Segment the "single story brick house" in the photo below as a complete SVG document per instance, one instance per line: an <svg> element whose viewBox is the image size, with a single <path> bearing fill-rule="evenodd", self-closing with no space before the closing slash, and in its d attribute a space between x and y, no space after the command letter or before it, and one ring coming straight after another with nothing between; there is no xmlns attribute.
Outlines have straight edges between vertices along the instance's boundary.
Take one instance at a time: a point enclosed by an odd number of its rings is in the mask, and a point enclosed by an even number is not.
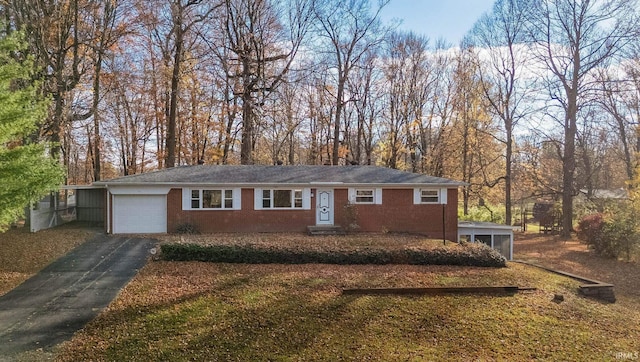
<svg viewBox="0 0 640 362"><path fill-rule="evenodd" d="M465 184L457 181L374 166L321 166L196 165L178 167L97 182L93 185L106 188L106 230L110 233L158 233L175 232L181 225L190 224L201 232L305 232L309 226L357 226L357 230L364 232L400 232L419 233L429 237L456 240L458 235L457 205L458 201L458 187Z"/></svg>

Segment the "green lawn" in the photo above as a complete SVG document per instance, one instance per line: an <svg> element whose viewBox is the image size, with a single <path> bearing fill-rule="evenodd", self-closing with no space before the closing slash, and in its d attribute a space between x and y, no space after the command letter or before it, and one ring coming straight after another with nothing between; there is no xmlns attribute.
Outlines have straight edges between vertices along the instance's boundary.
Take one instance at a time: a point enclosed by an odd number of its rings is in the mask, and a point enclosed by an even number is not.
<svg viewBox="0 0 640 362"><path fill-rule="evenodd" d="M186 262L150 262L107 310L59 350L58 359L65 361L90 360L206 360L210 361L287 360L321 361L334 360L496 360L615 360L617 353L633 353L640 350L640 308L632 302L605 304L575 295L579 282L511 262L506 269L392 265L382 266L291 265L239 265ZM466 286L514 285L540 288L536 291L519 293L513 296L461 295L417 297L397 296L341 296L342 288L386 287ZM564 294L565 301L559 304L552 301L555 293Z"/></svg>

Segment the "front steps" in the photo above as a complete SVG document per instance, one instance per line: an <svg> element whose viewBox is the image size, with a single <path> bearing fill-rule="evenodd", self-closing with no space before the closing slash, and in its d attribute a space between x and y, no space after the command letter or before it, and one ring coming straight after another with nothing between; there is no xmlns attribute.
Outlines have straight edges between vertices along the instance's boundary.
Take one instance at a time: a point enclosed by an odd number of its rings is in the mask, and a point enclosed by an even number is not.
<svg viewBox="0 0 640 362"><path fill-rule="evenodd" d="M308 226L307 229L308 235L316 236L317 235L345 235L346 233L344 229L338 225L328 225L324 226Z"/></svg>

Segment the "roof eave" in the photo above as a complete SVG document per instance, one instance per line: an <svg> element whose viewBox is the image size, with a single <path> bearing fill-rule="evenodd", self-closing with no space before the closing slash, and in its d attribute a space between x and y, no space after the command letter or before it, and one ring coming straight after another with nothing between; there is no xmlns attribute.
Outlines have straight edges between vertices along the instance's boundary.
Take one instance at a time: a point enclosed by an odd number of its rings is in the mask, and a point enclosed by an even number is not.
<svg viewBox="0 0 640 362"><path fill-rule="evenodd" d="M354 183L332 182L311 182L301 183L297 182L285 183L280 182L240 183L194 182L114 182L103 181L94 183L95 186L108 188L113 187L198 187L207 186L244 188L269 186L308 187L316 188L329 187L376 187L380 188L385 187L409 188L422 187L458 188L467 184L458 182L450 183Z"/></svg>

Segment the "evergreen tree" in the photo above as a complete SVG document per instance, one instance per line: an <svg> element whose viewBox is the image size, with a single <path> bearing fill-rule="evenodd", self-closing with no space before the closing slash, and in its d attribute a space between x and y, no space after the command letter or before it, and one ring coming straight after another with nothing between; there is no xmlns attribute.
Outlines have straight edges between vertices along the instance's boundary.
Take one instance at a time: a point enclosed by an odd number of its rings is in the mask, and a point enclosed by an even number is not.
<svg viewBox="0 0 640 362"><path fill-rule="evenodd" d="M36 143L31 136L37 128L37 124L46 117L47 101L38 96L38 83L32 81L31 72L33 68L32 63L25 53L26 45L22 40L19 32L14 32L9 35L0 34L0 231L4 231L13 222L20 218L23 214L25 207L60 185L63 180L64 173L58 162L46 155L50 145L43 143Z"/></svg>

